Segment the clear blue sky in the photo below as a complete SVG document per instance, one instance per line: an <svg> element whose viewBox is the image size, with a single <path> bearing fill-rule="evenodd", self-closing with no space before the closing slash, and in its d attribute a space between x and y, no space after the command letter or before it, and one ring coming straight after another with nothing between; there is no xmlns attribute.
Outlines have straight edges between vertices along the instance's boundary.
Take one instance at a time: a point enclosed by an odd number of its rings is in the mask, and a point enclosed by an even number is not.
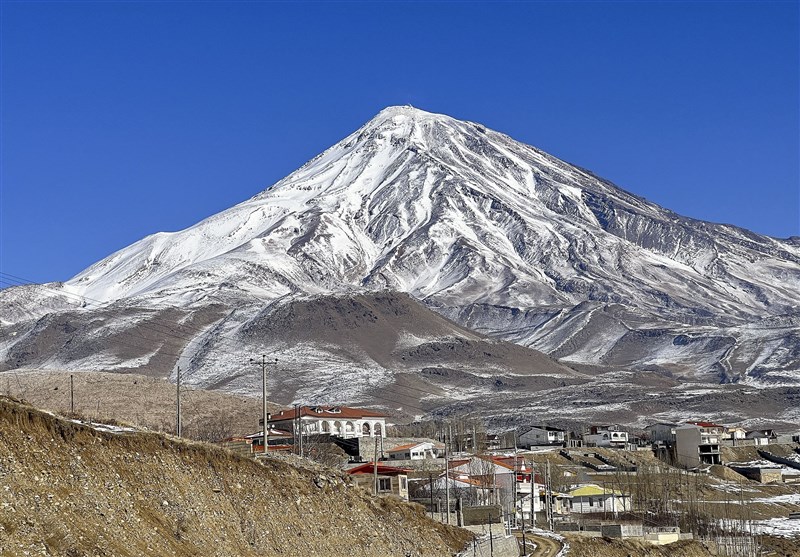
<svg viewBox="0 0 800 557"><path fill-rule="evenodd" d="M798 2L545 2L509 3L33 2L2 2L2 129L0 221L0 270L39 282L67 279L93 262L153 232L179 230L259 192L367 121L386 105L406 104L482 123L610 179L622 187L687 216L734 224L781 238L800 234Z"/></svg>

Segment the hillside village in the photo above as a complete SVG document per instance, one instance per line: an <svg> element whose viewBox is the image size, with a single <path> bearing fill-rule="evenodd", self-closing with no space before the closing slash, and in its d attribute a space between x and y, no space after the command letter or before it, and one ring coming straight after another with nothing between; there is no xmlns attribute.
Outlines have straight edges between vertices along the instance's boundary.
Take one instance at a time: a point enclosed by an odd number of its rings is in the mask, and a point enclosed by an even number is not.
<svg viewBox="0 0 800 557"><path fill-rule="evenodd" d="M800 533L800 433L779 433L769 429L750 430L707 422L655 423L635 432L621 424L589 426L584 432L568 431L545 425L532 425L501 435L488 435L479 424L438 424L434 438L394 436L393 431L409 431L414 426L393 426L389 415L371 409L336 406L298 406L272 416L267 441L270 453L287 453L319 459L345 470L358 484L377 495L391 495L423 505L432 519L486 533L490 527L510 533L534 527L563 534L639 540L659 545L694 539L726 547L729 555L755 555L760 549L759 534L777 533L788 535ZM264 455L263 431L251 435L227 439L222 445L255 458Z"/></svg>
<svg viewBox="0 0 800 557"><path fill-rule="evenodd" d="M406 423L382 408L315 405L280 408L271 404L266 456L263 432L252 428L261 413L261 401L247 397L233 397L212 392L188 390L184 392L184 438L211 441L228 455L288 473L290 468L273 468L272 462L321 471L361 490L367 498L407 502L434 523L466 530L475 542L464 551L494 550L496 555L531 553L532 542L543 551L547 543L578 556L609 555L703 555L743 555L794 555L800 553L800 452L797 434L706 422L654 423L642 428L618 424L593 424L572 428L539 423L506 431L488 431L480 419L467 418ZM75 375L80 397L75 397L77 413L71 412L67 374L28 373L5 385L6 391L20 392L57 415L70 416L76 428L82 423L99 435L128 436L155 430L175 441L175 387L164 380L114 374ZM28 451L30 443L23 436L11 451ZM186 507L210 504L197 498ZM501 553L505 542L510 553ZM339 554L329 546L328 555Z"/></svg>

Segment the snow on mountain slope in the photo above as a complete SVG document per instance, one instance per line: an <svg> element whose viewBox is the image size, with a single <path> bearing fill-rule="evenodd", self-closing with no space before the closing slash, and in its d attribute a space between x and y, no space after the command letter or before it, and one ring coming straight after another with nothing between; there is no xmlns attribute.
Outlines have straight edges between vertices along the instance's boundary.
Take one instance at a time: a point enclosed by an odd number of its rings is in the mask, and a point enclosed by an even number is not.
<svg viewBox="0 0 800 557"><path fill-rule="evenodd" d="M99 261L64 284L16 288L0 292L4 328L30 336L33 322L52 311L97 311L97 307L113 308L118 320L128 311L180 309L190 313L210 306L228 308L230 313L184 348L197 384L226 384L220 337L237 349L247 344L242 334L263 311L276 311L284 303L316 296L388 291L406 292L443 315L477 331L538 349L573 363L701 376L708 381L751 381L755 384L790 383L800 370L800 242L769 238L732 226L687 219L626 192L584 170L480 125L408 107L389 107L352 134L271 187L248 200L179 232L154 234ZM4 335L0 350L12 354L19 340ZM386 365L370 359L364 373L372 373Z"/></svg>
<svg viewBox="0 0 800 557"><path fill-rule="evenodd" d="M235 279L237 287L259 298L273 299L294 292L317 293L365 288L405 291L432 304L464 306L475 303L527 308L560 304L569 307L587 299L623 303L677 319L726 318L733 321L797 311L800 288L800 250L795 245L727 226L685 219L623 191L579 169L479 125L406 107L386 108L368 124L269 189L247 201L180 232L156 234L118 252L79 274L64 286L71 293L106 301L129 297L184 301L219 289L226 280Z"/></svg>

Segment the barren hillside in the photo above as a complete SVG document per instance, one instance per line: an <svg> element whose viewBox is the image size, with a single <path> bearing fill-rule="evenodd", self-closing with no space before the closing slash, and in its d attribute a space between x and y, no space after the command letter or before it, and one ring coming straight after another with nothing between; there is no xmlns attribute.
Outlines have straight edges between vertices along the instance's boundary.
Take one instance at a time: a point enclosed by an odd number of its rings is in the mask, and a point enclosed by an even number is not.
<svg viewBox="0 0 800 557"><path fill-rule="evenodd" d="M0 402L0 555L107 556L265 556L279 555L384 557L388 555L445 556L464 546L467 534L427 520L417 508L394 499L374 499L332 470L269 460L263 465L205 444L187 443L150 433L123 434L102 432L52 416L5 397Z"/></svg>
<svg viewBox="0 0 800 557"><path fill-rule="evenodd" d="M123 373L47 371L24 369L0 374L0 393L27 401L38 408L66 415L70 409L70 375L73 376L73 401L76 414L99 421L116 420L151 430L174 433L176 405L176 385L165 379L138 374ZM190 438L213 442L226 437L259 431L258 421L261 415L261 399L206 390L182 387L183 436ZM282 408L277 405L269 404L272 411Z"/></svg>

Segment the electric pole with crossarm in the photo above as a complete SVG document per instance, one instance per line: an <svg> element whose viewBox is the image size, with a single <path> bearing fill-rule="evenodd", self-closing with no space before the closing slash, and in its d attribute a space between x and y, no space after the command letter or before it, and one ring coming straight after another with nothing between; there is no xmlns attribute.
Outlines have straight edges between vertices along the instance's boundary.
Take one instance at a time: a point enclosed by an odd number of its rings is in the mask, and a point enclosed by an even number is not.
<svg viewBox="0 0 800 557"><path fill-rule="evenodd" d="M274 361L267 361L266 355L262 355L261 361L251 358L249 363L253 364L260 365L262 370L262 402L263 432L264 456L267 456L268 444L268 419L267 394L267 365L277 365L278 360L275 357Z"/></svg>

